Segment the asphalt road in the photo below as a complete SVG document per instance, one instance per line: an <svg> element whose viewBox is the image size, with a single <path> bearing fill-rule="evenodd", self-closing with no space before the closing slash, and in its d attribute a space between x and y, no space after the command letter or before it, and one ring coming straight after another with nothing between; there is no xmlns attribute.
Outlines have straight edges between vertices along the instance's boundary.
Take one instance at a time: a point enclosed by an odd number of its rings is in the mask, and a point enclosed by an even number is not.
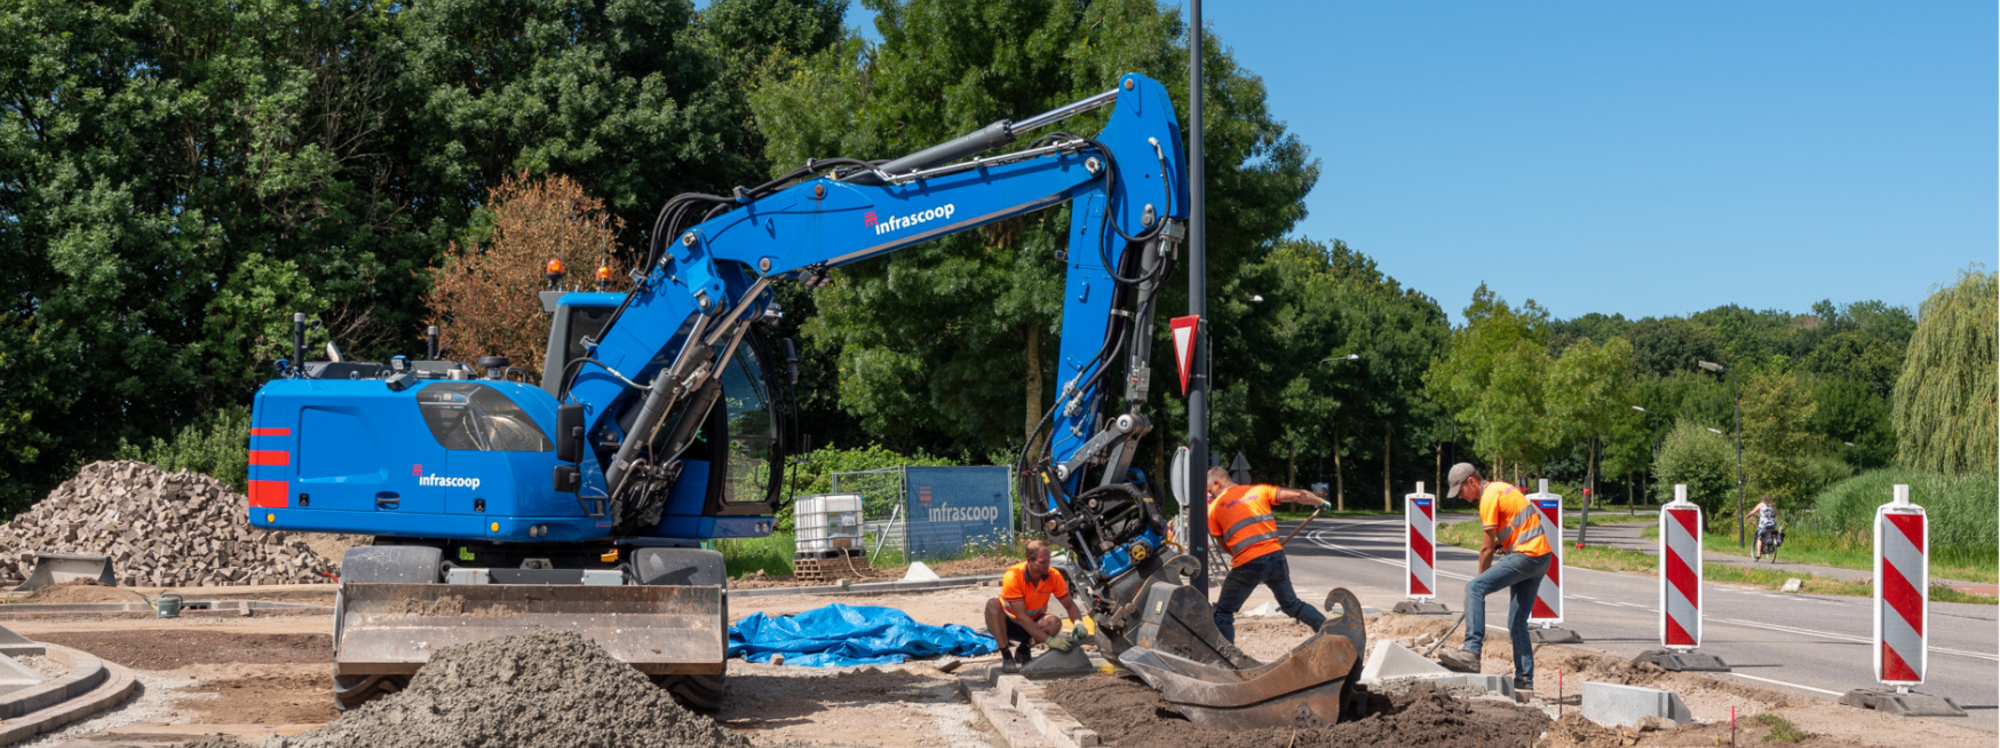
<svg viewBox="0 0 2000 748"><path fill-rule="evenodd" d="M1729 675L1766 686L1831 700L1850 689L1875 686L1870 658L1872 601L1865 598L1784 594L1713 582L1706 587L1701 651L1718 656L1735 670ZM1318 520L1288 546L1295 583L1304 595L1338 586L1354 590L1365 603L1385 607L1404 597L1403 519L1383 517L1346 520ZM2000 733L2000 613L1994 606L1932 603L1927 683L1917 690L1950 697L1967 709L1972 725ZM1583 636L1588 647L1626 657L1659 647L1658 578L1571 568L1565 576L1565 627ZM1464 606L1464 584L1477 572L1477 552L1439 544L1437 558L1439 600L1458 613ZM1499 594L1488 598L1488 628L1504 629L1507 598ZM1296 522L1286 522L1280 532L1289 532Z"/></svg>

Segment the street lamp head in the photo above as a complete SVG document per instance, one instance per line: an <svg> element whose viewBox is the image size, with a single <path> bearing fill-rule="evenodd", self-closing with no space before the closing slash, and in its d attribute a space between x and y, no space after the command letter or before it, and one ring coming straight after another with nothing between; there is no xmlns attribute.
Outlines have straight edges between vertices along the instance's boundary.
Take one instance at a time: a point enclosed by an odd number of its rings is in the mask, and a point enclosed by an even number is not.
<svg viewBox="0 0 2000 748"><path fill-rule="evenodd" d="M1357 354L1350 354L1322 359L1319 364L1337 361L1352 361L1359 360L1361 357Z"/></svg>
<svg viewBox="0 0 2000 748"><path fill-rule="evenodd" d="M1260 303L1264 301L1263 297L1260 295L1252 295L1248 301L1255 303Z"/></svg>
<svg viewBox="0 0 2000 748"><path fill-rule="evenodd" d="M1634 410L1639 412L1651 414L1651 411L1641 406L1635 405L1630 407Z"/></svg>
<svg viewBox="0 0 2000 748"><path fill-rule="evenodd" d="M1853 442L1843 442L1844 445L1853 448L1859 448L1859 445Z"/></svg>
<svg viewBox="0 0 2000 748"><path fill-rule="evenodd" d="M1719 435L1724 435L1723 431L1710 427L1712 428L1706 428L1706 430L1712 433Z"/></svg>
<svg viewBox="0 0 2000 748"><path fill-rule="evenodd" d="M1727 367L1716 363L1705 361L1698 361L1698 367L1712 372L1721 373L1728 371Z"/></svg>

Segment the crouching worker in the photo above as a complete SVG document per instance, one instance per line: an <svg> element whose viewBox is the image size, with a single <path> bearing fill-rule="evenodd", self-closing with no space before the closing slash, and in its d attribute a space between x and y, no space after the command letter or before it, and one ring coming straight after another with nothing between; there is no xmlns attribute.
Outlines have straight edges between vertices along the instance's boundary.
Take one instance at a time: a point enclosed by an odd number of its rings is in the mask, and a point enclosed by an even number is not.
<svg viewBox="0 0 2000 748"><path fill-rule="evenodd" d="M1320 611L1297 597L1289 575L1289 568L1272 510L1275 503L1297 503L1309 506L1326 506L1327 501L1309 492L1266 485L1237 485L1227 471L1218 466L1210 469L1207 478L1209 533L1230 552L1232 568L1223 582L1213 612L1216 627L1229 642L1234 643L1233 617L1259 584L1269 587L1284 613L1317 632L1326 619Z"/></svg>
<svg viewBox="0 0 2000 748"><path fill-rule="evenodd" d="M1477 503L1483 534L1478 575L1465 586L1464 644L1461 650L1440 653L1440 661L1455 670L1478 673L1485 631L1485 597L1504 589L1511 593L1507 623L1515 664L1515 687L1520 690L1533 690L1534 663L1528 621L1542 581L1551 565L1552 549L1545 534L1540 511L1531 505L1519 489L1501 481L1484 481L1471 463L1459 463L1450 468L1446 496L1456 496Z"/></svg>
<svg viewBox="0 0 2000 748"><path fill-rule="evenodd" d="M999 647L1003 659L1002 672L1015 673L1027 661L1030 649L1035 644L1046 643L1061 630L1061 620L1045 611L1051 596L1061 603L1069 620L1073 622L1081 620L1082 614L1070 597L1070 591L1062 572L1051 567L1051 553L1045 540L1033 540L1026 544L1025 560L1008 568L1003 576L1000 595L987 603L985 617L989 632ZM1018 650L1009 651L1010 643L1020 641Z"/></svg>

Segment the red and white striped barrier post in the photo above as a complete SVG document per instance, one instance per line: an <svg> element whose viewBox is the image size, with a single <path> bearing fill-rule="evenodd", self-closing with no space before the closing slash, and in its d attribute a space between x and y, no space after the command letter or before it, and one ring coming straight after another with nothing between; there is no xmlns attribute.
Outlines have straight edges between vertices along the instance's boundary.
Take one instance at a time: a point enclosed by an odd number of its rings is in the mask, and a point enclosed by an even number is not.
<svg viewBox="0 0 2000 748"><path fill-rule="evenodd" d="M1873 663L1876 680L1893 689L1861 689L1842 696L1842 702L1910 716L1964 716L1964 712L1950 699L1911 692L1910 687L1923 684L1926 676L1929 591L1928 567L1930 550L1927 517L1923 508L1910 501L1909 485L1894 485L1891 502L1878 507L1874 522L1874 556Z"/></svg>
<svg viewBox="0 0 2000 748"><path fill-rule="evenodd" d="M1927 661L1928 559L1928 523L1923 508L1910 502L1908 485L1895 485L1892 502L1878 507L1874 524L1874 670L1877 680L1902 692L1924 681Z"/></svg>
<svg viewBox="0 0 2000 748"><path fill-rule="evenodd" d="M1435 525L1436 497L1425 492L1425 483L1417 482L1415 493L1405 495L1406 533L1406 600L1398 603L1392 608L1392 612L1418 614L1448 614L1447 606L1436 601L1435 560Z"/></svg>
<svg viewBox="0 0 2000 748"><path fill-rule="evenodd" d="M1661 508L1659 534L1660 600L1660 637L1665 649L1641 654L1636 661L1651 662L1669 670L1682 671L1729 671L1719 658L1695 652L1702 638L1702 590L1704 579L1702 556L1703 515L1699 506L1687 500L1686 484L1676 484L1674 500Z"/></svg>
<svg viewBox="0 0 2000 748"><path fill-rule="evenodd" d="M1525 498L1540 512L1544 528L1544 535L1552 550L1551 563L1541 583L1528 620L1532 627L1531 640L1537 643L1580 643L1584 640L1577 633L1556 625L1564 622L1564 607L1562 583L1564 559L1562 516L1562 496L1548 492L1548 479L1539 479L1537 492Z"/></svg>

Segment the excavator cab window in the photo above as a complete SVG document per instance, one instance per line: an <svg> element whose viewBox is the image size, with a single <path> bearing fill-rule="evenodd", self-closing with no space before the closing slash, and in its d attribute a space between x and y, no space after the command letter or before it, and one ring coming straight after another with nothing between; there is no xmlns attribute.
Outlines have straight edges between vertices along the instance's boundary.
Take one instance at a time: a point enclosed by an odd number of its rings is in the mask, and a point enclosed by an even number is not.
<svg viewBox="0 0 2000 748"><path fill-rule="evenodd" d="M419 408L427 426L440 445L449 450L474 451L514 451L553 452L553 443L527 413L503 393L485 384L469 382L440 382L427 385L418 395Z"/></svg>
<svg viewBox="0 0 2000 748"><path fill-rule="evenodd" d="M761 508L769 503L778 484L779 418L763 364L762 347L754 340L744 340L722 374L723 392L721 406L726 442L727 475L722 501L727 505L755 504Z"/></svg>

